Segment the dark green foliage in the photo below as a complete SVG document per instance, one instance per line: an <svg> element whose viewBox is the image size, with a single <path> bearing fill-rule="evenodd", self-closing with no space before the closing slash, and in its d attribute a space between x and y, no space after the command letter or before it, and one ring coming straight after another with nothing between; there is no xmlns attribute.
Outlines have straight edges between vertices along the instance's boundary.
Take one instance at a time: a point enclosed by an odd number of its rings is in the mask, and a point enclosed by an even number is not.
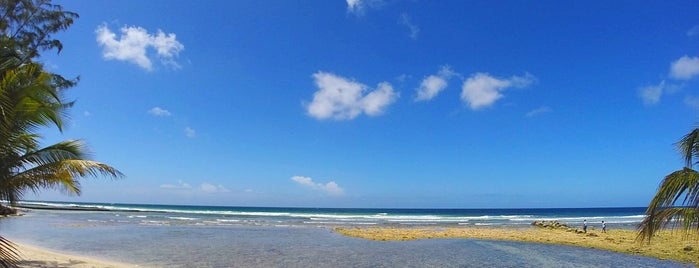
<svg viewBox="0 0 699 268"><path fill-rule="evenodd" d="M2 33L2 38L1 42L9 48L15 49L22 52L22 63L39 56L40 51L56 49L59 53L63 47L62 43L56 39L52 39L51 35L67 29L71 26L75 19L79 17L77 13L64 11L61 6L52 4L50 0L0 0L0 33Z"/></svg>

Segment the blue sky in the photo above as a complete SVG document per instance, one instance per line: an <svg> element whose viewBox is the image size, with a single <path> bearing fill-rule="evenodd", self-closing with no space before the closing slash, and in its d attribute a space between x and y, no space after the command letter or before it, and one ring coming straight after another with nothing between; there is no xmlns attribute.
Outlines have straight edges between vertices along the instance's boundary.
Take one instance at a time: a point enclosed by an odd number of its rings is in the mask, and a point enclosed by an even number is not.
<svg viewBox="0 0 699 268"><path fill-rule="evenodd" d="M78 1L56 2L81 16L68 31L57 36L65 45L61 54L45 53L42 60L50 70L70 77L80 76L80 83L67 94L76 101L68 128L62 133L50 128L45 131L46 144L80 137L90 145L93 159L110 164L128 175L124 180L83 179L83 194L79 198L48 190L27 198L70 201L259 206L496 208L511 207L594 207L647 205L662 178L683 165L672 144L697 124L699 106L699 1L392 1L388 0L280 1Z"/></svg>

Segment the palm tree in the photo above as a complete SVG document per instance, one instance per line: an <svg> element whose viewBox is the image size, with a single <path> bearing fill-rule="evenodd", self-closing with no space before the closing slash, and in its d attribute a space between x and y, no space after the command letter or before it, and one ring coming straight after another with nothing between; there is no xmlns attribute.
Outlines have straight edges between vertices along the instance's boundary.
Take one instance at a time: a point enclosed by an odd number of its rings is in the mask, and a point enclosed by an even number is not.
<svg viewBox="0 0 699 268"><path fill-rule="evenodd" d="M61 6L51 4L51 0L0 0L0 200L6 200L13 204L20 200L27 191L37 192L44 188L59 189L67 193L80 194L79 178L103 175L114 178L123 177L122 173L108 165L87 159L86 148L81 140L69 140L42 148L39 141L42 137L38 134L39 128L55 126L60 132L63 128L63 120L73 103L63 99L62 92L76 84L78 79L68 80L59 75L45 71L42 65L33 61L39 56L41 51L55 49L60 52L62 45L60 41L50 37L53 34L67 29L78 16L76 13L62 10ZM0 236L0 267L13 267L18 265L20 259L14 244Z"/></svg>
<svg viewBox="0 0 699 268"><path fill-rule="evenodd" d="M661 183L655 196L651 201L646 211L646 218L639 224L637 240L650 242L652 236L664 227L670 226L676 229L682 230L687 236L696 235L699 239L699 173L691 167L699 163L694 161L694 157L699 157L699 128L696 128L683 137L676 145L678 150L682 155L685 161L685 167L666 176Z"/></svg>
<svg viewBox="0 0 699 268"><path fill-rule="evenodd" d="M75 178L90 176L105 175L113 177L122 177L119 171L107 165L86 159L85 147L82 141L72 140L62 142L40 149L38 139L42 137L36 133L38 128L53 125L62 130L62 120L67 108L71 107L73 102L65 102L61 97L62 90L69 85L63 85L64 81L57 79L50 73L43 71L42 66L36 63L30 63L5 71L0 81L0 145L0 199L14 203L22 197L23 193L29 190L36 192L43 188L58 188L70 193L80 194L79 182ZM0 67L4 60L0 59Z"/></svg>
<svg viewBox="0 0 699 268"><path fill-rule="evenodd" d="M13 204L20 200L27 191L37 192L42 189L49 188L60 189L68 193L80 194L80 186L78 178L102 175L118 178L124 175L114 168L105 164L87 159L83 142L79 140L70 140L57 143L40 149L38 128L54 125L61 131L66 109L72 107L72 102L67 102L62 99L62 91L76 83L44 71L40 64L31 62L22 64L21 57L15 52L0 48L0 200L6 200ZM17 266L19 258L13 244L0 236L0 266L7 267Z"/></svg>

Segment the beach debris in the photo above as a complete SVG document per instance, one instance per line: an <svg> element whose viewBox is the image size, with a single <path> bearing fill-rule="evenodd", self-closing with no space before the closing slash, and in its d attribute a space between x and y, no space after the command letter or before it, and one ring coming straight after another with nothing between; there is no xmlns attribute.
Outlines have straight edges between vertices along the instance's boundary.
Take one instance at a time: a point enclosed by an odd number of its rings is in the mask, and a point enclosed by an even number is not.
<svg viewBox="0 0 699 268"><path fill-rule="evenodd" d="M0 206L0 215L5 216L12 215L16 215L18 212L19 211L15 208L7 206L1 205Z"/></svg>
<svg viewBox="0 0 699 268"><path fill-rule="evenodd" d="M555 220L538 220L533 222L530 224L541 228L553 229L562 230L569 232L573 232L578 234L582 234L586 233L582 230L575 228L570 227L566 224ZM589 236L596 236L598 235L591 233L586 234Z"/></svg>
<svg viewBox="0 0 699 268"><path fill-rule="evenodd" d="M565 223L561 223L555 220L551 221L545 220L539 220L532 222L532 225L539 227L545 228L560 229L568 229L571 227L568 227Z"/></svg>
<svg viewBox="0 0 699 268"><path fill-rule="evenodd" d="M685 247L684 246L683 250L688 252L693 250L693 247L689 245Z"/></svg>

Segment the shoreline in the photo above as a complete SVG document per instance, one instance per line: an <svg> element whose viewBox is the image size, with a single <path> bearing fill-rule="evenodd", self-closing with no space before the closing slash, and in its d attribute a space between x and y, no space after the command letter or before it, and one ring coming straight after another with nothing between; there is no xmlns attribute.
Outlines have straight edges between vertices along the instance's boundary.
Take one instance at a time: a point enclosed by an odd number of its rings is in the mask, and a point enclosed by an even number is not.
<svg viewBox="0 0 699 268"><path fill-rule="evenodd" d="M625 230L621 229L609 230L605 233L595 229L590 230L586 233L579 233L572 231L527 226L523 227L421 227L337 227L332 229L336 232L346 236L371 240L388 241L397 241L427 239L478 239L526 242L584 247L655 258L662 260L671 260L683 263L691 263L699 267L699 239L694 239L690 237L685 237L682 233L669 230L662 230L654 237L650 244L635 242L637 232L633 230Z"/></svg>
<svg viewBox="0 0 699 268"><path fill-rule="evenodd" d="M54 267L77 268L92 268L97 267L114 268L140 267L137 265L110 261L97 258L58 252L50 249L47 249L24 243L19 243L12 241L20 255L21 259L19 263L19 267Z"/></svg>

